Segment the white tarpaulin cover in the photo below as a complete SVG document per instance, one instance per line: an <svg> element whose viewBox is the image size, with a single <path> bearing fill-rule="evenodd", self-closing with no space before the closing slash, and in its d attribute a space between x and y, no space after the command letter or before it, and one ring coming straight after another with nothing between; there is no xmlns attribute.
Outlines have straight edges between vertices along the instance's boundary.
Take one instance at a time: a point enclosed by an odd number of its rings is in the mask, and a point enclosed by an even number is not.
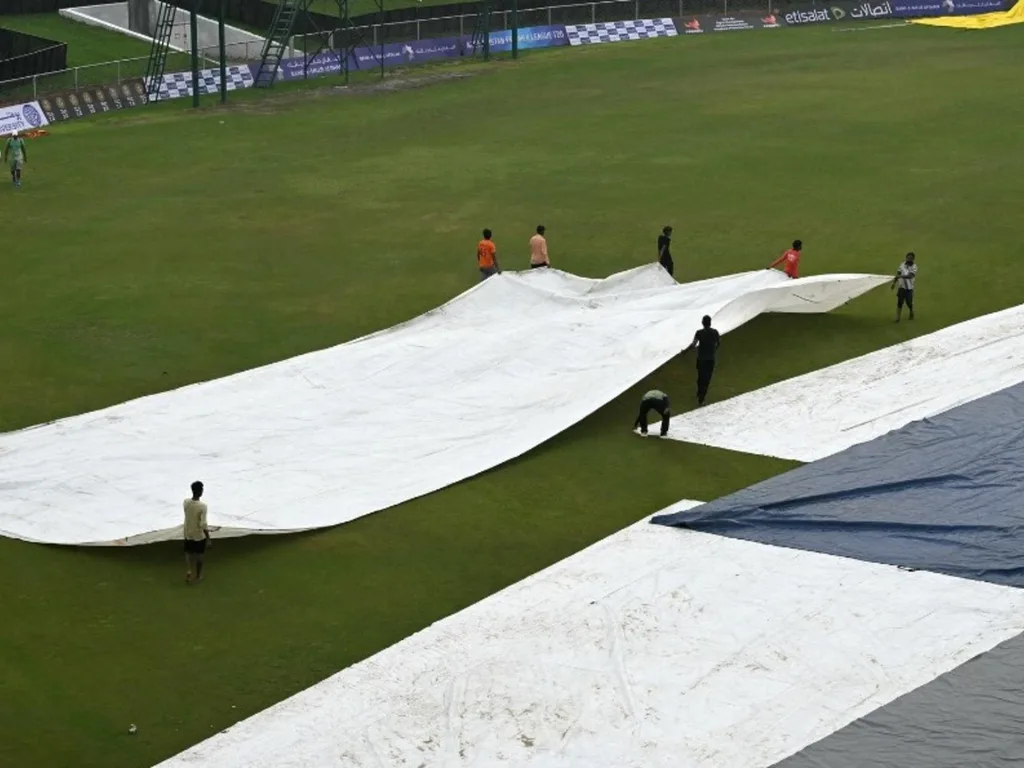
<svg viewBox="0 0 1024 768"><path fill-rule="evenodd" d="M927 335L672 418L669 438L721 448L807 462L816 461L919 420L928 418L1024 381L1024 305L967 321Z"/></svg>
<svg viewBox="0 0 1024 768"><path fill-rule="evenodd" d="M359 768L441 766L449 768L765 768L1024 630L1024 590L653 525L643 521L240 723L164 763L159 768ZM685 501L666 513L695 506Z"/></svg>
<svg viewBox="0 0 1024 768"><path fill-rule="evenodd" d="M181 536L181 501L193 479L206 483L211 525L223 527L218 535L289 532L339 524L445 487L519 456L586 417L672 358L690 341L703 313L713 314L717 328L726 333L764 312L824 313L887 281L886 276L830 275L791 281L775 271L758 271L679 285L656 264L597 281L548 270L495 276L446 304L405 324L323 351L0 437L0 534L55 544L135 544Z"/></svg>

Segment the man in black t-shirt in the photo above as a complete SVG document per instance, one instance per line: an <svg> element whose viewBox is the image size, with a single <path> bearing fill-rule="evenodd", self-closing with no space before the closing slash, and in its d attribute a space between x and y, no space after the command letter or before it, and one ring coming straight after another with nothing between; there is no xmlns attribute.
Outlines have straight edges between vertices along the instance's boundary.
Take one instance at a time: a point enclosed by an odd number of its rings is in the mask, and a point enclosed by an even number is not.
<svg viewBox="0 0 1024 768"><path fill-rule="evenodd" d="M703 316L702 321L702 328L696 332L693 341L683 352L684 353L695 347L697 348L697 396L698 404L702 406L705 400L715 365L716 354L720 343L720 333L711 327L711 316Z"/></svg>
<svg viewBox="0 0 1024 768"><path fill-rule="evenodd" d="M662 267L672 276L674 272L674 263L670 251L671 241L671 237L673 230L671 226L664 226L662 235L658 237L658 260Z"/></svg>

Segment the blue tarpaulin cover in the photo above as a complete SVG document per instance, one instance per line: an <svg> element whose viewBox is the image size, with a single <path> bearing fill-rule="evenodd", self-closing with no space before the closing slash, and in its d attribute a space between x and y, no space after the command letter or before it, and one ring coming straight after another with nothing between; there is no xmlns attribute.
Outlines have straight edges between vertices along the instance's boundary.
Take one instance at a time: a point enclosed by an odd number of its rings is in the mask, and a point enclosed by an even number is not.
<svg viewBox="0 0 1024 768"><path fill-rule="evenodd" d="M930 571L1018 587L1024 586L1024 435L1024 385L1017 385L792 471L693 510L653 518L652 523L686 528L769 544ZM947 386L956 382L936 382L936 386Z"/></svg>

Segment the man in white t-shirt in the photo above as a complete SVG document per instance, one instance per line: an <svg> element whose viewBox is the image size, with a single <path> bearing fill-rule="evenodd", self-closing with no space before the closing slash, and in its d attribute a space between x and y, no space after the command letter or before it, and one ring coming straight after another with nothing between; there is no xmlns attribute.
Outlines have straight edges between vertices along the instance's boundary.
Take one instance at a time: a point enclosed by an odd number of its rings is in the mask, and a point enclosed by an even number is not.
<svg viewBox="0 0 1024 768"><path fill-rule="evenodd" d="M908 307L910 320L914 319L913 297L917 272L915 253L911 252L906 255L905 260L899 267L890 289L897 288L897 300L896 323L900 322L904 303Z"/></svg>
<svg viewBox="0 0 1024 768"><path fill-rule="evenodd" d="M196 481L191 486L192 496L183 502L184 514L184 524L183 529L186 564L186 583L190 584L196 581L202 581L203 575L204 555L210 540L207 518L207 505L201 500L204 490L203 482Z"/></svg>

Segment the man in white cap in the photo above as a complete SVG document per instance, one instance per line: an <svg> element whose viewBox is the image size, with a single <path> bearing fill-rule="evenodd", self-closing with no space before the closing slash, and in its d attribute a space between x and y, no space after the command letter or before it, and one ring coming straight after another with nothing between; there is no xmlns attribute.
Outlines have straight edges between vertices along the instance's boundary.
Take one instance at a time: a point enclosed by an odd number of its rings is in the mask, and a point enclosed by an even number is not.
<svg viewBox="0 0 1024 768"><path fill-rule="evenodd" d="M4 161L8 163L11 171L12 181L15 187L21 187L21 178L23 165L27 160L27 153L24 139L20 138L18 132L13 131L5 146L3 156Z"/></svg>

